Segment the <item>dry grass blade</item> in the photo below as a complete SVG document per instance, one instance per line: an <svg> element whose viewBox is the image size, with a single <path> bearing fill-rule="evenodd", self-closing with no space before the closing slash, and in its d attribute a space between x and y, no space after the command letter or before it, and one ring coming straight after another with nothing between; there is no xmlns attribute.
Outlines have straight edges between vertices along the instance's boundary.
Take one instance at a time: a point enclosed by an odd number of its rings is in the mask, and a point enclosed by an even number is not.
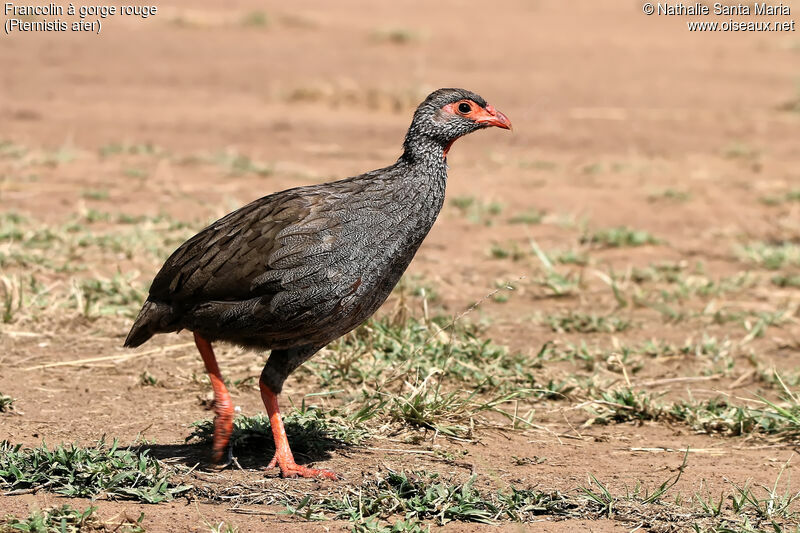
<svg viewBox="0 0 800 533"><path fill-rule="evenodd" d="M37 370L55 367L66 366L80 366L103 361L122 361L131 359L155 354L172 352L186 348L195 345L192 343L181 343L177 344L138 352L134 352L80 359L71 361L65 361L43 364L25 368L26 371Z"/></svg>

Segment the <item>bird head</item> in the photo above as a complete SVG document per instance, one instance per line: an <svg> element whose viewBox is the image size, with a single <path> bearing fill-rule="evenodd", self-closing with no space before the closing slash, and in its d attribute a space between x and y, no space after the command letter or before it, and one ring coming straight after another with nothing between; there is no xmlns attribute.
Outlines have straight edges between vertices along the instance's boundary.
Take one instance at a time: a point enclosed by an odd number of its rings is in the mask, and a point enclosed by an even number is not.
<svg viewBox="0 0 800 533"><path fill-rule="evenodd" d="M511 123L508 118L477 94L464 89L452 88L443 88L433 92L420 104L415 113L404 144L407 153L421 150L430 151L439 146L443 149L445 157L454 140L474 131L493 126L511 130Z"/></svg>

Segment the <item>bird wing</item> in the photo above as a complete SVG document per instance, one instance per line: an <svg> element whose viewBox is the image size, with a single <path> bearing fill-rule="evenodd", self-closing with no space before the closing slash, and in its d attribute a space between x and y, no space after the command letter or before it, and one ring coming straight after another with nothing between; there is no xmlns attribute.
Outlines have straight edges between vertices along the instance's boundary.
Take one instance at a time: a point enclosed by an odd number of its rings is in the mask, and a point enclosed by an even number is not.
<svg viewBox="0 0 800 533"><path fill-rule="evenodd" d="M184 309L212 302L241 302L257 298L269 307L270 313L285 320L299 315L311 308L323 304L333 305L356 290L360 283L360 274L350 266L354 254L363 253L364 246L375 247L378 242L366 242L358 236L376 232L365 232L364 220L381 223L385 217L381 210L382 203L371 195L359 204L358 199L365 189L358 181L340 184L337 188L307 187L292 189L261 198L229 214L206 228L183 244L171 255L155 278L150 290L150 300L165 302Z"/></svg>

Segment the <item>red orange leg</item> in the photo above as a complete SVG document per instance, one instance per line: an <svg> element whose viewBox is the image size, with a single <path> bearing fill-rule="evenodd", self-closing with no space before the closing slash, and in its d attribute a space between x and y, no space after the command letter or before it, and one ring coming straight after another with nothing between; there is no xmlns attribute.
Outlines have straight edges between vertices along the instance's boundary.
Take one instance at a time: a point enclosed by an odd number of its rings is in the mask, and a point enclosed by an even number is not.
<svg viewBox="0 0 800 533"><path fill-rule="evenodd" d="M311 468L296 464L291 451L279 409L277 396L264 382L260 380L261 395L268 413L276 449L275 455L267 468L274 467L276 462L280 468L282 477L296 477L338 479L336 474L328 470Z"/></svg>
<svg viewBox="0 0 800 533"><path fill-rule="evenodd" d="M215 414L212 454L213 462L221 462L227 449L233 429L233 421L234 409L231 397L222 379L211 344L205 338L194 332L195 343L201 355L213 389Z"/></svg>

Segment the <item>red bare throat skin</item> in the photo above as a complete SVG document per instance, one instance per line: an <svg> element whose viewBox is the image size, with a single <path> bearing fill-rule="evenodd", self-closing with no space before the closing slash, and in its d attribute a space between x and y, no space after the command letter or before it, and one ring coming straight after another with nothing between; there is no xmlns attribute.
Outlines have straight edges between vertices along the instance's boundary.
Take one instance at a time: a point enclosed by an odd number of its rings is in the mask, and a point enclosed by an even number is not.
<svg viewBox="0 0 800 533"><path fill-rule="evenodd" d="M328 470L311 468L296 464L291 451L279 408L277 395L260 379L259 384L263 401L268 414L275 444L275 454L267 468L273 468L276 464L280 467L282 477L324 478L334 480L339 479L336 474Z"/></svg>
<svg viewBox="0 0 800 533"><path fill-rule="evenodd" d="M446 158L450 149L455 141L456 140L452 140L445 146L443 154L445 158Z"/></svg>
<svg viewBox="0 0 800 533"><path fill-rule="evenodd" d="M231 397L224 384L211 344L205 338L194 332L195 343L201 355L213 389L215 415L212 454L212 460L216 463L220 463L228 446L233 429L233 419L234 409Z"/></svg>

